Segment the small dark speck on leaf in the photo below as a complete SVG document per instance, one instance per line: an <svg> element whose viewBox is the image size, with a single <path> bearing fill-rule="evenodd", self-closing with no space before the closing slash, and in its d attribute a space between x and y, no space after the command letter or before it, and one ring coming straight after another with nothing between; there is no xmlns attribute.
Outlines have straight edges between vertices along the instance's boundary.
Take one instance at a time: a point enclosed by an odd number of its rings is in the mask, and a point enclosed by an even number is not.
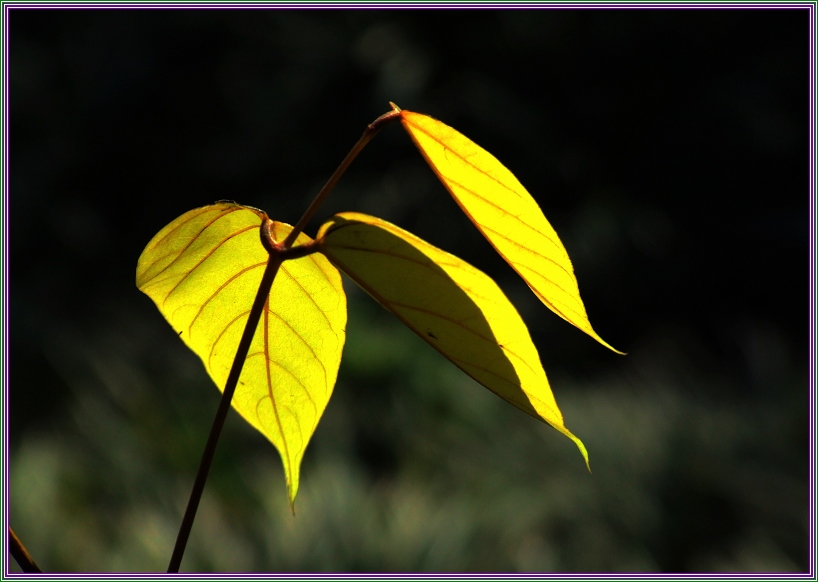
<svg viewBox="0 0 818 582"><path fill-rule="evenodd" d="M430 331L428 331L427 334L430 337L434 339L438 339L436 335L435 335Z"/></svg>

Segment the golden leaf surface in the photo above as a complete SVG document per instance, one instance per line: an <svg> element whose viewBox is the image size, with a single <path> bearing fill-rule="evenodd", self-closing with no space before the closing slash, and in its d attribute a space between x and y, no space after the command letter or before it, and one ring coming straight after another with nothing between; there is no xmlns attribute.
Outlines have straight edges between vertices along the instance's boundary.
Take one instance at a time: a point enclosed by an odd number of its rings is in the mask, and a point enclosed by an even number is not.
<svg viewBox="0 0 818 582"><path fill-rule="evenodd" d="M322 255L317 253L283 262L276 276L240 376L232 405L241 416L275 445L282 458L291 505L298 491L300 465L305 449L330 398L337 376L344 342L347 310L340 274ZM262 211L232 203L223 202L189 211L166 226L148 244L138 260L136 287L148 295L188 347L201 358L207 371L222 392L269 256L260 241L260 225L266 216ZM293 227L274 221L272 231L275 242L282 241ZM293 247L312 240L302 232Z"/></svg>
<svg viewBox="0 0 818 582"><path fill-rule="evenodd" d="M514 175L491 154L454 129L428 116L403 109L400 113L402 124L429 165L460 207L495 249L524 280L541 301L557 314L615 352L622 354L602 339L592 328L579 292L571 261L561 241L535 201Z"/></svg>
<svg viewBox="0 0 818 582"><path fill-rule="evenodd" d="M566 428L526 325L514 307L494 281L484 273L460 259L381 219L358 213L340 213L322 226L316 239L322 252L341 270L417 334L472 378L513 405L534 417L548 423L575 443L588 464L588 453L581 441Z"/></svg>

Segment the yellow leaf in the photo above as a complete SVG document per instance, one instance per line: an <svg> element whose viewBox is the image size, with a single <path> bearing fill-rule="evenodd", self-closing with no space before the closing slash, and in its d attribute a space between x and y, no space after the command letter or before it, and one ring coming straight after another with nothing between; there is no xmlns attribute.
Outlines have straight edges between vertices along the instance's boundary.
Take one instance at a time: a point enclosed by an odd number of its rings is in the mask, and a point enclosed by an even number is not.
<svg viewBox="0 0 818 582"><path fill-rule="evenodd" d="M452 128L430 117L402 109L401 122L430 166L461 208L496 250L525 281L542 302L558 315L617 353L621 353L603 340L592 328L579 292L572 265L565 248L535 201L513 174L492 155Z"/></svg>
<svg viewBox="0 0 818 582"><path fill-rule="evenodd" d="M543 420L574 441L588 464L587 452L581 441L566 428L527 327L516 310L493 280L482 272L458 258L381 219L357 213L340 213L322 226L317 237L320 249L332 262L411 329L472 378L507 401L534 417Z"/></svg>
<svg viewBox="0 0 818 582"><path fill-rule="evenodd" d="M318 253L283 262L278 272L242 371L232 404L242 417L274 443L283 461L290 502L294 502L299 482L299 470L303 453L327 404L335 383L345 338L346 302L339 272ZM208 373L221 391L224 385L269 256L260 241L260 225L266 216L262 211L230 203L218 203L185 213L161 230L149 243L138 260L136 286L150 297L182 340L201 358ZM275 221L272 231L276 241L282 241L293 227ZM294 246L311 241L309 237L301 233Z"/></svg>

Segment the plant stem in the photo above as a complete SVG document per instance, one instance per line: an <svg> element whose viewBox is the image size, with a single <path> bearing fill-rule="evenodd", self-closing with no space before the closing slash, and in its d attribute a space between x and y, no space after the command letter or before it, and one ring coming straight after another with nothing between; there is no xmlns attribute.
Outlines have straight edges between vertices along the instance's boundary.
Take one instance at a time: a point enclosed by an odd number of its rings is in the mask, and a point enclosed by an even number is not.
<svg viewBox="0 0 818 582"><path fill-rule="evenodd" d="M354 159L383 126L399 117L400 109L391 102L392 110L382 115L369 124L362 135L318 194L299 221L282 243L275 243L270 234L271 221L265 216L260 229L261 242L269 254L268 262L241 338L205 448L168 568L168 573L178 573L195 516L214 455L218 440L229 410L239 377L266 302L269 296L276 273L284 260L297 258L316 251L313 245L304 245L290 252L290 248Z"/></svg>
<svg viewBox="0 0 818 582"><path fill-rule="evenodd" d="M25 547L13 531L11 527L9 527L9 550L12 555L24 573L41 573L42 571L37 565Z"/></svg>
<svg viewBox="0 0 818 582"><path fill-rule="evenodd" d="M285 249L290 248L309 221L328 196L351 163L372 138L379 132L382 127L396 119L400 116L400 110L396 105L392 104L393 109L379 117L367 126L365 131L326 183L290 233L280 246Z"/></svg>
<svg viewBox="0 0 818 582"><path fill-rule="evenodd" d="M224 424L241 371L272 286L276 274L283 260L279 253L271 253L238 347L234 359L213 424L203 453L198 471L178 535L167 573L178 573L186 545L214 455L219 437Z"/></svg>

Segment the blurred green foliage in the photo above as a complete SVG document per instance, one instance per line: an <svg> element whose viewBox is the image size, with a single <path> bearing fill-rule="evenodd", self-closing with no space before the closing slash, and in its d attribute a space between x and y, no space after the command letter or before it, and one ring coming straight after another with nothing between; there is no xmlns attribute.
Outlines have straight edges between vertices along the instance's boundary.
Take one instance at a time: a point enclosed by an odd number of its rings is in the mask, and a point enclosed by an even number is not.
<svg viewBox="0 0 818 582"><path fill-rule="evenodd" d="M806 528L804 474L769 471L770 463L799 465L790 443L804 438L803 427L790 424L798 403L729 405L681 395L694 384L716 383L719 379L681 372L663 377L649 366L673 367L673 350L659 346L616 375L596 380L554 379L569 425L588 442L594 474L587 474L571 443L475 384L350 284L349 336L338 385L305 460L303 484L295 518L289 512L279 458L267 442L231 413L182 567L191 571L655 571L683 554L682 568L719 571L796 570L799 566L785 548L800 546L798 531ZM47 352L74 401L55 424L30 431L12 459L11 517L41 564L60 571L163 571L218 397L198 361L164 327L111 312L109 325L53 340ZM723 548L716 541L729 534L730 544Z"/></svg>

